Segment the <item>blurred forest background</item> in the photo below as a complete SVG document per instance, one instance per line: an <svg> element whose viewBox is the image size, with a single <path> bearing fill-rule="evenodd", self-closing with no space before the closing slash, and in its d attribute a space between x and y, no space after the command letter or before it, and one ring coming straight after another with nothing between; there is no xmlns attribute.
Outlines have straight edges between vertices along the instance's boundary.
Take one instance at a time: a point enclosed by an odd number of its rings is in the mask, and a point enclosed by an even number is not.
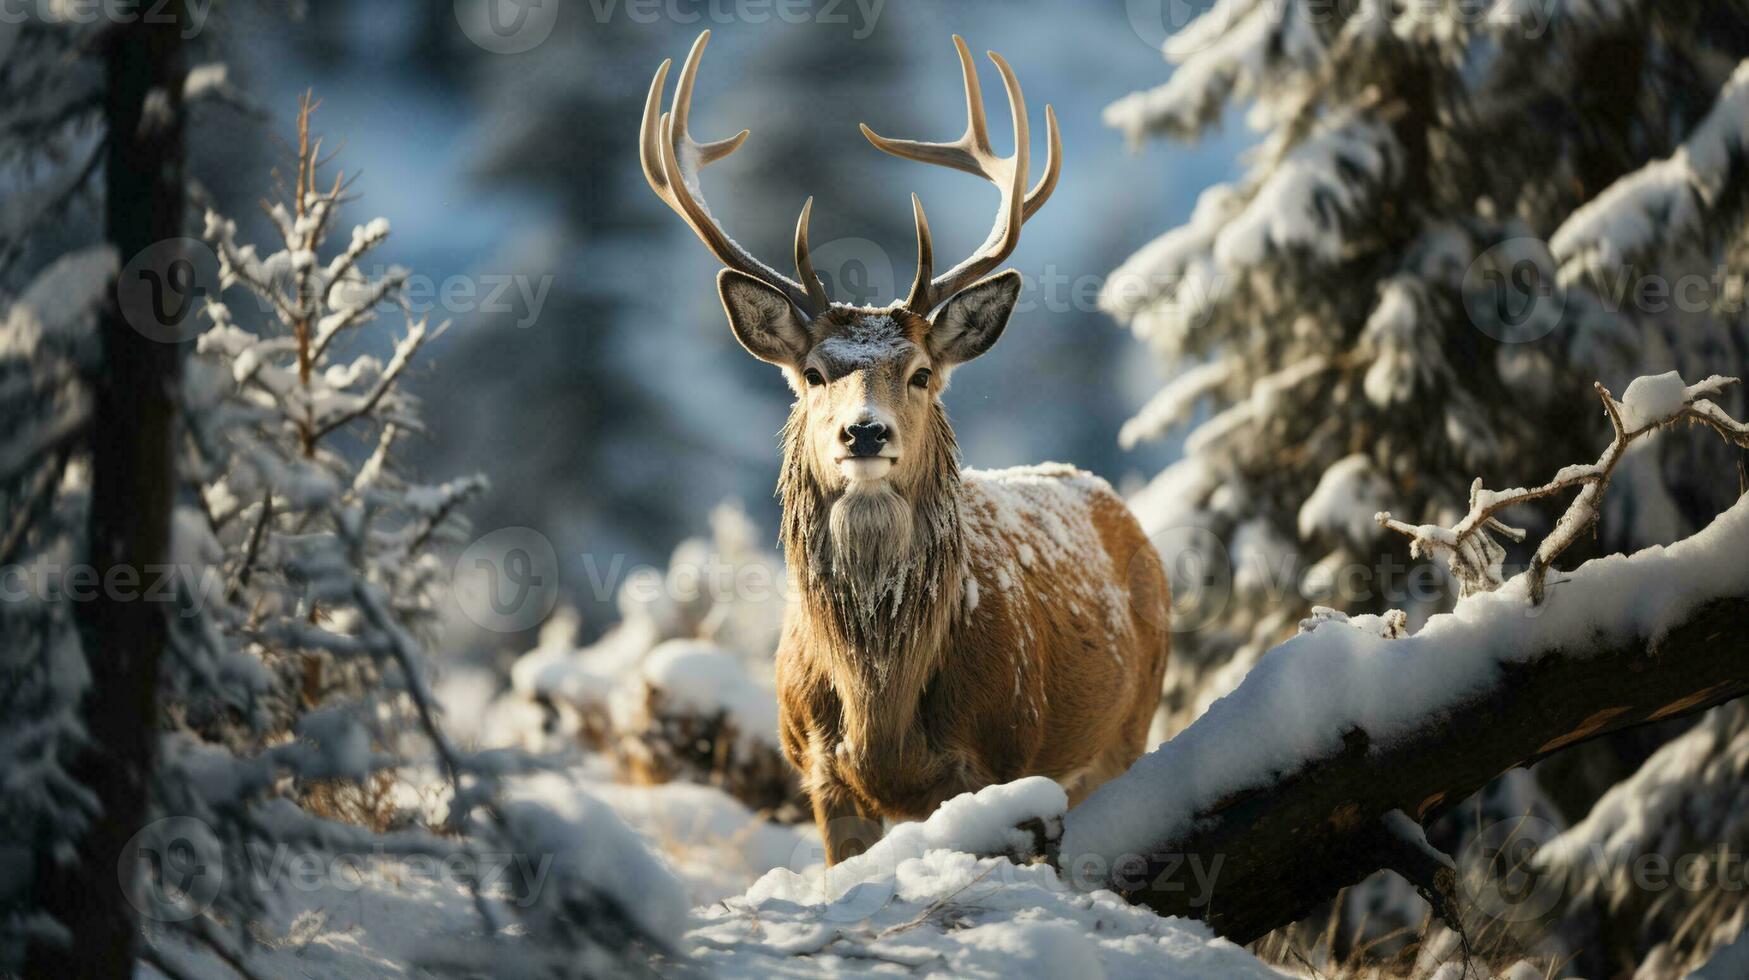
<svg viewBox="0 0 1749 980"><path fill-rule="evenodd" d="M0 87L27 93L2 112L0 393L17 430L0 500L22 514L3 551L46 562L103 551L114 531L174 521L157 550L187 566L226 570L227 589L169 622L162 717L150 700L94 743L133 746L154 718L166 727L162 761L143 760L152 814L197 815L215 863L257 836L344 851L418 825L436 850L459 825L503 847L579 856L531 927L530 953L569 963L572 945L661 950L769 872L814 861L800 788L778 751L771 664L783 603L732 582L681 594L685 572L713 567L779 581L776 438L792 396L778 372L744 354L726 328L709 255L643 184L635 135L652 71L713 28L691 124L702 140L751 129L748 145L708 177L719 220L757 256L787 257L798 208L813 195L813 258L839 299L882 304L907 287L914 261L907 193L921 194L940 255L966 254L987 225L991 193L962 175L886 159L855 128L933 139L958 133L964 111L949 34L1003 54L1024 83L1041 158L1043 104L1054 104L1066 152L1061 184L1011 259L1029 284L1005 338L944 396L967 463L978 468L1063 460L1103 475L1123 492L1174 573L1176 634L1154 741L1180 733L1294 637L1342 620L1383 640L1411 636L1465 592L1495 591L1551 531L1554 508L1514 509L1528 532L1445 567L1379 525L1377 511L1437 530L1460 521L1479 487L1536 486L1561 465L1595 458L1608 435L1590 386L1679 396L1649 420L1676 421L1686 381L1745 373L1749 188L1749 7L1742 3L1124 2L819 3L794 18L702 3L547 2L557 21L514 52L466 27L499 0L211 4L182 64L190 198L161 201L165 223L202 236L209 292L161 507L128 493L90 496L81 448L138 421L124 412L86 427L83 386L131 376L83 344L114 274L99 209L77 192L100 172L112 204L150 181L93 153L105 83L149 109L163 89L119 83L99 27L0 22ZM1749 712L1739 703L1608 734L1429 810L1426 841L1494 875L1482 829L1534 821L1548 833L1542 862L1568 877L1566 903L1478 935L1491 962L1535 957L1535 974L1676 976L1730 943L1749 961L1743 891L1635 887L1625 860L1712 852L1720 873L1748 848ZM115 780L48 763L87 755L81 724L105 720L98 696L152 687L107 678L130 631L120 617L104 643L70 632L125 602L0 604L0 646L17 655L0 693L0 772L25 789L0 794L2 878L51 892L94 785L147 800ZM1655 433L1635 445L1563 566L1697 536L1749 486L1739 442ZM1438 976L1473 951L1404 881L1381 872L1354 888L1325 888L1313 913L1252 947L1266 961ZM495 617L470 602L530 541L552 545L557 601ZM342 197L328 252L359 222L318 305L292 311L276 289L308 273ZM240 875L217 907L238 935L272 916ZM346 320L376 305L347 288L396 279L412 316ZM366 323L318 359L314 388L305 361L311 323ZM0 925L40 931L34 893L0 887ZM433 892L395 921L460 922L467 903ZM317 831L254 819L289 796ZM317 453L316 411L334 412L352 429ZM1292 730L1272 718L1227 734L1233 745ZM643 853L623 820L681 876L618 858ZM157 342L119 309L109 341ZM615 922L617 907L635 929L574 935L576 922ZM477 577L470 548L513 534ZM320 151L294 144L305 98ZM82 870L107 881L117 863L96 848ZM888 910L902 917L949 902L958 890ZM294 175L312 169L324 190L286 195ZM1718 383L1719 411L1742 416L1743 396ZM379 376L401 386L386 400L356 393ZM1353 692L1304 690L1308 711ZM1698 300L1635 289L1699 284ZM1577 860L1606 840L1621 864ZM530 796L564 819L531 818ZM306 910L280 916L294 940Z"/></svg>
<svg viewBox="0 0 1749 980"><path fill-rule="evenodd" d="M989 468L1051 459L1072 462L1132 488L1177 453L1173 442L1120 450L1116 432L1162 379L1156 361L1095 305L1102 276L1152 235L1185 219L1201 189L1230 172L1244 129L1191 146L1154 143L1137 153L1099 119L1101 108L1160 71L1158 39L1136 30L1121 4L1092 5L1039 31L1029 2L885 5L870 24L848 3L841 22L718 25L597 15L592 4L564 3L551 37L527 53L497 54L468 41L450 4L384 0L367 4L309 4L298 19L246 3L222 10L218 39L237 84L274 115L255 124L224 112L194 134L192 171L248 232L267 168L291 158L236 159L282 143L298 98L312 83L322 103L316 118L372 212L394 216L393 262L410 267L432 291L458 276L479 284L472 300L438 305L431 318L457 321L431 348L428 385L413 377L433 436L412 451L432 472L488 471L492 488L471 512L478 530L528 525L551 539L561 562L563 599L580 609L585 637L611 625L613 587L594 587L619 555L622 569L662 560L720 501L735 500L775 543L777 441L790 396L778 372L746 356L728 332L715 291L713 260L648 191L637 168L635 134L649 75L663 58L680 56L703 25L717 28L696 108L697 132L706 137L750 128L754 135L734 161L711 172L725 226L759 255L785 255L801 200L813 194L816 262L881 304L908 285L914 261L907 193L922 195L942 254L967 251L987 229L990 190L960 175L900 164L868 147L855 124L943 139L964 117L949 34L1003 53L1021 72L1036 118L1051 101L1063 126L1066 161L1056 200L1031 223L1013 262L1033 287L1002 346L956 381L947 399L968 463ZM470 310L511 277L506 313ZM545 295L531 313L526 294Z"/></svg>

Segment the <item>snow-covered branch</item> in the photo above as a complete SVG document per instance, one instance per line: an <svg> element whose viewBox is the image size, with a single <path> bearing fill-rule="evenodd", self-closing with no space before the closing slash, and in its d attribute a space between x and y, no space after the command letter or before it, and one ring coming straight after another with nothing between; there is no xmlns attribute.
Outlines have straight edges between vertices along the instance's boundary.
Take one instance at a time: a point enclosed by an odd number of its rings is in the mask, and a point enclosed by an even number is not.
<svg viewBox="0 0 1749 980"><path fill-rule="evenodd" d="M1701 532L1676 545L1594 560L1571 573L1559 602L1533 606L1526 576L1460 601L1453 613L1433 617L1417 634L1399 639L1340 621L1319 622L1268 653L1237 688L1184 731L1098 790L1067 816L1057 863L1079 887L1110 887L1163 913L1203 918L1228 938L1243 943L1301 917L1316 903L1382 867L1425 878L1403 861L1401 810L1414 823L1429 823L1503 772L1597 736L1648 722L1683 716L1749 693L1741 659L1749 637L1749 500L1745 498ZM1198 905L1188 868L1206 868L1222 860L1213 901Z"/></svg>
<svg viewBox="0 0 1749 980"><path fill-rule="evenodd" d="M1621 269L1661 249L1697 244L1731 212L1724 199L1744 181L1744 118L1749 109L1749 60L1738 65L1716 98L1713 107L1671 156L1650 162L1619 179L1569 216L1550 239L1550 249L1560 263L1560 278L1566 284Z"/></svg>
<svg viewBox="0 0 1749 980"><path fill-rule="evenodd" d="M1546 574L1552 562L1600 519L1603 493L1630 443L1654 430L1683 421L1707 426L1734 444L1749 448L1749 425L1734 420L1712 400L1738 379L1714 375L1696 385L1686 385L1676 371L1660 375L1640 377L1630 384L1619 402L1600 383L1595 385L1613 429L1613 440L1595 463L1564 466L1549 481L1538 486L1493 491L1483 488L1479 477L1471 487L1469 512L1452 527L1429 524L1413 525L1394 519L1388 511L1377 513L1376 520L1382 526L1411 537L1411 553L1418 557L1444 556L1464 596L1497 589L1503 581L1504 548L1490 536L1493 532L1521 542L1526 532L1506 525L1496 516L1509 507L1579 488L1579 493L1531 558L1528 587L1533 602L1540 603L1544 597Z"/></svg>

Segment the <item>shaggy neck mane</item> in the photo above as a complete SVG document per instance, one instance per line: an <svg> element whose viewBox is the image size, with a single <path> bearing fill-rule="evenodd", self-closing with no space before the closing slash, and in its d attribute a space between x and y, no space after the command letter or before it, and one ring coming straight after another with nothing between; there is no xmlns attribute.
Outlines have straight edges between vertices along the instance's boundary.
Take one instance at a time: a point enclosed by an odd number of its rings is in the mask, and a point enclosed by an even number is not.
<svg viewBox="0 0 1749 980"><path fill-rule="evenodd" d="M799 588L804 625L813 640L830 650L834 680L857 689L840 693L870 696L922 687L933 671L936 655L961 596L962 543L959 505L960 479L956 441L941 405L933 406L928 433L915 450L924 453L922 471L910 486L886 486L852 492L828 489L814 476L808 463L804 413L798 403L784 429L784 463L779 485L784 551Z"/></svg>

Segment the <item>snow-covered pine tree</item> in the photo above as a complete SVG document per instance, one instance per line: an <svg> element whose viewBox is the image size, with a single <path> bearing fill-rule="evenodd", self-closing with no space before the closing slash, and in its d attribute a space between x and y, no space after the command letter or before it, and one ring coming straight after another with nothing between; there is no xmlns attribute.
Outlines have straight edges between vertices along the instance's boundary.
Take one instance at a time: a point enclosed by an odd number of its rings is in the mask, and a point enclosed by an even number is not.
<svg viewBox="0 0 1749 980"><path fill-rule="evenodd" d="M273 852L435 857L479 863L482 852L535 855L602 846L586 837L618 832L606 818L567 819L535 804L501 800L502 778L531 768L528 759L462 752L439 725L426 652L449 577L443 548L467 528L458 510L486 486L479 476L429 486L412 478L401 458L400 439L423 430L417 401L403 390L404 376L435 329L407 309L404 269L372 265L390 227L381 217L354 227L343 248L327 244L349 194L343 174L324 180L307 96L299 111L296 174L268 215L281 240L265 255L238 240L236 224L209 209L204 228L230 299L209 295L187 390L188 462L194 501L178 523L183 561L201 574L185 592L171 633L174 658L166 679L173 723L152 795L160 818L141 847L187 847L190 860L154 869L145 893L156 940L173 933L229 960L245 958L246 928L269 917L274 893L263 888L258 862ZM432 963L479 963L494 955L566 960L588 974L611 968L639 941L663 941L666 896L659 886L647 897L604 893L587 859L557 866L538 894L524 895L511 883L526 936L504 949L440 938ZM385 801L384 784L407 762L448 782L448 814L439 826L423 827ZM224 868L211 893L191 894L176 878L188 866ZM383 314L404 316L402 329L381 357L367 343ZM477 893L488 937L510 919L507 907Z"/></svg>
<svg viewBox="0 0 1749 980"><path fill-rule="evenodd" d="M89 389L79 379L95 367L98 310L117 265L114 250L100 247L66 257L34 275L27 272L39 232L55 223L92 181L98 158L87 134L98 125L99 66L70 57L79 39L74 31L39 19L0 20L0 92L54 92L55 100L5 99L0 111L0 172L18 187L31 186L39 193L10 192L0 199L0 412L9 422L0 455L0 569L8 569L8 593L0 604L0 771L9 774L0 801L0 881L0 969L17 969L32 938L60 933L63 928L37 904L32 883L34 858L45 848L70 848L96 812L95 801L65 767L85 735L76 710L89 681L68 604L53 601L41 590L19 596L20 577L35 564L68 562L82 552L90 466L74 449L91 410Z"/></svg>
<svg viewBox="0 0 1749 980"><path fill-rule="evenodd" d="M265 209L282 240L268 255L238 241L236 223L208 209L203 233L217 257L220 289L235 297L210 296L201 314L211 322L197 340L202 387L191 393L189 472L198 479L199 500L220 566L218 631L258 662L272 679L255 699L259 734L271 741L332 698L383 699L366 716L386 720L411 707L402 695L421 692L418 663L399 663L384 636L396 632L414 644L429 639L448 571L439 549L467 530L458 510L486 487L482 476L429 486L410 480L400 460L399 442L422 431L418 403L401 385L428 339L446 329L407 312L404 268L375 266L374 251L389 237L389 223L380 217L354 228L343 249L328 246L349 191L343 173L319 187L320 142L308 129L316 103L306 95L299 112L296 170L282 200ZM369 342L384 312L404 315L402 331L381 357ZM198 726L224 718L223 711L200 711L189 719ZM402 683L383 689L384 676L398 672ZM393 744L393 724L375 740Z"/></svg>
<svg viewBox="0 0 1749 980"><path fill-rule="evenodd" d="M0 198L0 284L17 294L57 244L64 252L69 239L58 231L58 220L82 200L101 167L101 142L92 137L101 130L101 66L95 59L79 56L85 35L76 25L29 16L0 20L0 90L9 93L41 93L41 98L7 98L0 108L0 169L7 175L8 193Z"/></svg>
<svg viewBox="0 0 1749 980"><path fill-rule="evenodd" d="M525 525L550 537L565 561L563 581L590 581L583 555L653 557L673 543L666 536L717 501L730 478L718 465L723 443L700 431L688 413L722 399L693 396L699 386L720 387L720 376L684 363L696 355L662 317L671 300L648 259L649 239L667 230L625 182L636 177L636 115L624 107L641 106L650 30L620 15L598 22L583 8L563 5L552 37L534 50L511 59L471 49L483 100L495 125L476 165L483 189L538 192L557 206L515 236L485 267L547 282L543 305L507 316L477 315L455 337L454 371L472 392L466 402L433 405L433 422L453 434L447 446L471 448L495 475L495 487L474 510L484 526ZM595 595L571 595L592 630L611 621L612 588ZM433 467L456 466L455 450L432 445L423 457ZM673 453L648 451L652 445L672 446L691 461L687 479L676 476ZM532 404L558 424L530 424L526 408Z"/></svg>
<svg viewBox="0 0 1749 980"><path fill-rule="evenodd" d="M0 561L6 579L0 603L0 770L6 776L0 796L0 882L0 971L20 968L27 943L66 936L66 926L43 908L32 885L36 858L51 851L69 852L99 814L98 800L70 771L73 759L89 740L78 709L91 681L74 621L75 609L60 589L59 571L82 559L90 491L90 459L77 440L90 421L91 395L82 377L95 366L98 313L117 269L114 250L101 246L68 255L44 270L19 297L0 297L0 408L11 432L0 449L0 513L5 515Z"/></svg>
<svg viewBox="0 0 1749 980"><path fill-rule="evenodd" d="M4 308L4 416L8 421L0 490L6 509L5 551L32 564L12 567L4 621L7 682L17 681L17 714L0 721L0 741L21 785L1 803L12 837L0 930L0 968L42 975L120 975L131 968L137 937L136 911L125 901L130 869L121 859L146 810L146 786L155 765L156 678L166 643L162 607L126 594L169 558L174 478L172 457L180 352L147 336L143 303L114 287L117 268L152 245L175 237L183 206L184 9L168 3L158 17L104 20L51 4L9 11L0 32L0 177L9 189L0 213L0 308ZM102 187L97 226L67 221L89 188Z"/></svg>
<svg viewBox="0 0 1749 980"><path fill-rule="evenodd" d="M117 344L143 365L181 355L192 316L170 324L115 307L121 250L109 242L54 258L18 292L0 291L0 402L10 430L0 448L0 565L8 570L0 610L0 770L6 774L0 817L8 842L0 850L0 973L60 964L72 975L130 974L135 953L166 975L182 975L189 955L217 958L247 976L251 931L269 927L275 900L271 862L311 852L393 860L409 854L479 863L479 854L567 854L535 895L513 894L524 931L509 944L440 936L432 962L504 965L511 956L558 976L611 972L676 936L685 905L666 873L638 855L624 828L606 812L556 813L539 802L502 797L502 777L527 769L527 759L462 753L436 724L424 646L448 568L438 549L462 527L455 510L484 484L475 477L433 487L414 482L400 463L397 436L421 431L416 402L398 387L429 331L412 318L382 357L370 354L366 324L397 306L403 271L372 274L364 259L388 234L383 220L356 227L344 248L323 248L346 196L344 181L318 186L315 143L301 140L296 183L268 215L283 240L265 256L237 240L235 225L210 212L205 223L231 302L209 293L208 326L182 385L140 378L166 405L162 513L138 495L127 510L99 500L105 453L150 446L133 418L121 418ZM179 170L111 167L104 173L109 197L129 191L124 209L151 205L152 221L137 227L110 213L109 233L144 250L181 230L185 205ZM385 810L361 810L387 771L410 762L451 785L443 836ZM7 256L54 254L58 219L91 172L82 169L5 225ZM45 59L71 87L81 38L68 26L32 24L3 38L21 57L3 64L13 74ZM156 623L163 657L133 662L89 623L105 600ZM162 518L163 553L120 552L137 577L107 578L115 520L148 527ZM482 935L503 937L510 907L481 897ZM169 173L170 207L128 183ZM150 693L143 718L116 711L115 694ZM137 107L151 100L125 86L116 98ZM92 781L91 757L104 758L106 784ZM178 117L173 103L140 132ZM133 57L120 39L112 57Z"/></svg>
<svg viewBox="0 0 1749 980"><path fill-rule="evenodd" d="M1749 745L1749 715L1740 703L1717 708L1652 754L1637 771L1597 799L1582 819L1553 840L1538 858L1546 872L1562 876L1568 898L1561 927L1571 946L1586 951L1582 967L1595 974L1639 966L1642 975L1676 975L1693 969L1743 931L1749 908L1739 888L1728 887L1733 868L1749 850L1749 828L1741 819ZM1745 165L1745 120L1749 118L1749 62L1738 63L1707 112L1672 151L1625 175L1565 221L1551 243L1564 285L1611 295L1642 270L1690 270L1708 281L1721 318L1740 324L1744 313L1743 274L1749 266L1744 208L1749 172ZM1651 319L1643 327L1653 345L1714 350L1726 362L1742 363L1746 356L1742 334L1711 330L1684 336L1695 324ZM1650 894L1636 889L1624 869L1659 860L1685 867L1694 880L1726 887L1679 887ZM1586 860L1605 845L1613 861ZM1601 942L1608 936L1632 937L1612 944Z"/></svg>
<svg viewBox="0 0 1749 980"><path fill-rule="evenodd" d="M1100 302L1154 349L1173 377L1122 431L1128 445L1188 425L1184 456L1136 496L1134 505L1179 572L1180 623L1165 697L1167 730L1177 730L1233 686L1315 603L1361 614L1404 607L1414 624L1449 601L1457 586L1417 588L1401 543L1381 538L1374 510L1443 525L1466 509L1473 476L1492 486L1527 485L1547 458L1584 458L1598 418L1556 394L1675 368L1695 377L1742 363L1749 338L1743 315L1743 117L1738 66L1749 52L1743 3L1526 3L1503 0L1471 4L1218 0L1164 46L1176 68L1167 83L1114 102L1105 118L1135 142L1155 137L1190 139L1240 113L1259 136L1242 177L1204 192L1188 222L1142 248L1111 277ZM1733 449L1710 441L1659 438L1627 458L1592 549L1614 550L1674 540L1702 525L1735 495ZM1604 753L1568 753L1538 774L1571 821L1669 732L1625 733ZM1483 810L1552 812L1547 803L1497 783ZM1512 514L1536 532L1547 514Z"/></svg>
<svg viewBox="0 0 1749 980"><path fill-rule="evenodd" d="M1582 455L1590 417L1551 395L1674 367L1694 375L1742 356L1741 312L1712 307L1675 316L1620 294L1618 278L1581 280L1587 259L1651 261L1638 270L1670 276L1711 260L1734 263L1741 187L1735 182L1739 120L1703 122L1748 46L1741 4L1608 3L1539 5L1220 1L1165 44L1175 69L1168 83L1114 102L1105 118L1135 141L1158 136L1194 138L1240 107L1260 138L1242 178L1205 191L1188 223L1145 246L1111 276L1101 303L1155 350L1174 377L1122 432L1129 445L1190 424L1184 457L1139 494L1135 504L1152 531L1203 528L1233 564L1232 591L1185 588L1193 630L1178 635L1167 701L1174 730L1230 686L1315 603L1363 613L1398 605L1418 619L1445 600L1405 594L1401 544L1383 541L1371 512L1387 508L1421 521L1463 511L1474 475L1498 486L1525 482L1544 458ZM1613 547L1678 536L1712 515L1733 489L1698 475L1730 468L1678 466L1660 442L1603 537ZM1586 214L1627 195L1611 185L1650 159L1669 154L1694 133L1705 134L1704 175L1683 184L1686 161L1622 181L1642 188L1607 219ZM1584 243L1599 236L1620 239L1618 251Z"/></svg>

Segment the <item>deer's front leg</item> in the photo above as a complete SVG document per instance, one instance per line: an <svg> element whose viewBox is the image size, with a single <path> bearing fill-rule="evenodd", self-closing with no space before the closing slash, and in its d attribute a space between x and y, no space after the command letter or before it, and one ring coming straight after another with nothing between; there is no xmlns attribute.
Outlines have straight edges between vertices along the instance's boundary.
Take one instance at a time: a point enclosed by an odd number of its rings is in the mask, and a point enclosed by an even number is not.
<svg viewBox="0 0 1749 980"><path fill-rule="evenodd" d="M883 830L881 821L859 802L846 786L828 778L816 781L810 796L817 827L826 850L826 860L828 867L864 852L881 838Z"/></svg>

